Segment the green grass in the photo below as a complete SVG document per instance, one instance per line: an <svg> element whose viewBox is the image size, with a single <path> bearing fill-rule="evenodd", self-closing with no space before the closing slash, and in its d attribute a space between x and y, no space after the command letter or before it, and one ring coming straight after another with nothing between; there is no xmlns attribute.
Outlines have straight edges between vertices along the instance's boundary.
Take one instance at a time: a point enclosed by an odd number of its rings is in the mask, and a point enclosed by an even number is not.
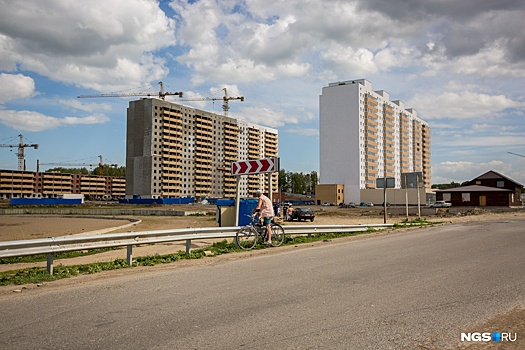
<svg viewBox="0 0 525 350"><path fill-rule="evenodd" d="M55 254L53 259L65 259L92 255L101 253L113 250L124 249L121 247L115 247L113 248L108 248L96 249L84 251L75 251ZM31 256L27 256L8 258L0 258L0 264L28 263L46 261L47 259L47 255L35 255Z"/></svg>
<svg viewBox="0 0 525 350"><path fill-rule="evenodd" d="M418 226L425 226L437 224L439 224L442 222L435 222L427 221L424 219L417 219L409 220L411 221L405 219L404 221L397 223L394 224L394 228L402 228Z"/></svg>
<svg viewBox="0 0 525 350"><path fill-rule="evenodd" d="M125 259L115 259L114 261L93 263L89 264L66 266L62 265L54 266L53 271L53 275L48 275L46 267L36 267L24 269L0 272L0 286L12 285L33 284L57 280L74 276L88 274L92 274L104 271L114 270L139 266L154 266L160 264L174 263L180 260L189 259L200 259L207 255L215 256L225 254L243 251L236 246L234 242L228 242L226 239L215 243L208 247L193 250L187 255L185 251L179 251L173 254L136 257L133 261L132 265L128 266ZM309 236L286 236L283 245L301 244L334 239L368 233L377 232L374 228L366 231L357 232L335 233L317 234ZM48 256L43 255L39 256L1 259L0 264L23 262L32 262L45 261ZM104 249L90 250L86 252L75 252L58 254L53 258L60 259L96 254L105 251L119 248ZM422 220L412 220L410 226L433 224ZM395 224L394 228L407 227L407 222ZM258 244L254 249L272 249Z"/></svg>

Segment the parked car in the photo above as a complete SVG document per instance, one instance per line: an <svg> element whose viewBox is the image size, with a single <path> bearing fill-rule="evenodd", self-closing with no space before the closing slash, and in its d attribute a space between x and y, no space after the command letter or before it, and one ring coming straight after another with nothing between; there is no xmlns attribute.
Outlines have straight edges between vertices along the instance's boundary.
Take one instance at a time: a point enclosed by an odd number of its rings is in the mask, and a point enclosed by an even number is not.
<svg viewBox="0 0 525 350"><path fill-rule="evenodd" d="M349 202L348 204L342 203L339 204L339 207L344 208L357 208L355 207L359 205L353 202Z"/></svg>
<svg viewBox="0 0 525 350"><path fill-rule="evenodd" d="M431 207L436 208L440 208L451 207L452 205L451 203L444 201L437 201L431 205Z"/></svg>
<svg viewBox="0 0 525 350"><path fill-rule="evenodd" d="M307 208L296 208L293 213L292 216L292 220L296 219L298 221L303 221L309 220L312 222L314 221L315 215L313 211L311 209Z"/></svg>

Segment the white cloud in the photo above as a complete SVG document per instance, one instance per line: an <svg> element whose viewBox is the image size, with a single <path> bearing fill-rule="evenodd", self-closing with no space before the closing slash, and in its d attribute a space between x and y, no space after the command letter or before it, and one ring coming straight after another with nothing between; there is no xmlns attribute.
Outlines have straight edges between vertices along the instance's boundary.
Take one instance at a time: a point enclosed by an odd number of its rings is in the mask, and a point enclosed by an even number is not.
<svg viewBox="0 0 525 350"><path fill-rule="evenodd" d="M22 0L3 2L0 14L0 31L3 35L0 40L0 52L10 52L9 59L4 62L0 61L3 67L13 67L13 60L23 69L35 72L53 79L107 92L120 89L161 78L168 73L164 60L154 57L151 52L175 44L174 32L176 24L162 12L155 1L127 0L114 0L96 4L89 2L66 2L57 0L41 1Z"/></svg>
<svg viewBox="0 0 525 350"><path fill-rule="evenodd" d="M16 99L22 99L31 97L35 95L35 84L34 80L30 77L19 74L10 74L0 73L0 104Z"/></svg>
<svg viewBox="0 0 525 350"><path fill-rule="evenodd" d="M14 44L14 40L6 36L7 35L0 34L0 70L12 71L16 69L16 64L21 57L13 48Z"/></svg>
<svg viewBox="0 0 525 350"><path fill-rule="evenodd" d="M240 107L239 118L244 119L249 122L261 125L272 127L278 127L282 126L286 124L294 124L298 123L298 118L293 116L288 115L263 107Z"/></svg>
<svg viewBox="0 0 525 350"><path fill-rule="evenodd" d="M431 93L416 93L407 103L408 106L417 106L418 114L423 116L424 119L448 118L455 119L464 119L488 117L498 117L504 109L515 108L525 108L525 102L516 101L504 95L492 95L466 91L462 92L446 92L439 95L435 95Z"/></svg>
<svg viewBox="0 0 525 350"><path fill-rule="evenodd" d="M471 173L475 174L480 175L485 172L491 170L495 170L499 169L505 172L511 169L511 165L498 160L494 160L484 163L477 163L466 161L447 161L436 164L434 170L438 172L444 170L450 174L467 173ZM473 175L474 178L476 175Z"/></svg>
<svg viewBox="0 0 525 350"><path fill-rule="evenodd" d="M88 112L92 112L96 110L103 110L108 111L112 110L111 104L107 103L87 103L81 102L78 100L70 99L66 100L62 100L62 99L57 102L69 108Z"/></svg>
<svg viewBox="0 0 525 350"><path fill-rule="evenodd" d="M95 114L85 117L72 117L58 118L45 115L37 112L29 111L0 110L0 123L16 130L36 132L55 128L67 125L88 124L102 124L108 122L109 118L101 114Z"/></svg>
<svg viewBox="0 0 525 350"><path fill-rule="evenodd" d="M306 136L319 136L319 129L313 128L293 128L285 130L290 133L298 134Z"/></svg>
<svg viewBox="0 0 525 350"><path fill-rule="evenodd" d="M513 169L513 164L507 163L497 160L490 160L492 161L478 163L466 161L447 161L433 164L432 171L432 183L449 183L453 181L461 183L467 181L469 181L487 172L492 170L504 175L522 184L525 175Z"/></svg>

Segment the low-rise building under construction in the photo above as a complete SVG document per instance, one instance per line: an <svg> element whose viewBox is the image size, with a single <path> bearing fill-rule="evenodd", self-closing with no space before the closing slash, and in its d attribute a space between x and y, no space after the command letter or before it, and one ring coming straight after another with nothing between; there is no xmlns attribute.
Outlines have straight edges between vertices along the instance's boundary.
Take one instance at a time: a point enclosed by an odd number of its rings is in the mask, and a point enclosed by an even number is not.
<svg viewBox="0 0 525 350"><path fill-rule="evenodd" d="M38 172L7 170L0 170L0 199L23 198L34 197L55 198L65 194L82 194L89 199L114 199L123 198L125 194L126 179L122 177L103 176L49 172Z"/></svg>

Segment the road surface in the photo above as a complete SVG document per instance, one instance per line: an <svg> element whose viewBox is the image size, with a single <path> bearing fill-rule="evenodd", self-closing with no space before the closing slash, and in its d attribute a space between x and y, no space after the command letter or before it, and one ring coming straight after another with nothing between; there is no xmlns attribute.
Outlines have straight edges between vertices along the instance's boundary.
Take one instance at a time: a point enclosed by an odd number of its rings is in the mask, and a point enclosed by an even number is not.
<svg viewBox="0 0 525 350"><path fill-rule="evenodd" d="M170 268L139 275L131 273L127 276L97 281L88 285L27 295L15 294L0 298L0 309L3 321L0 327L0 348L6 349L376 349L453 349L459 344L461 332L473 332L472 327L495 315L525 304L525 276L523 268L525 260L525 220L518 218L504 221L447 225L345 242L334 241L310 248L234 261L216 265L181 268L174 264Z"/></svg>

